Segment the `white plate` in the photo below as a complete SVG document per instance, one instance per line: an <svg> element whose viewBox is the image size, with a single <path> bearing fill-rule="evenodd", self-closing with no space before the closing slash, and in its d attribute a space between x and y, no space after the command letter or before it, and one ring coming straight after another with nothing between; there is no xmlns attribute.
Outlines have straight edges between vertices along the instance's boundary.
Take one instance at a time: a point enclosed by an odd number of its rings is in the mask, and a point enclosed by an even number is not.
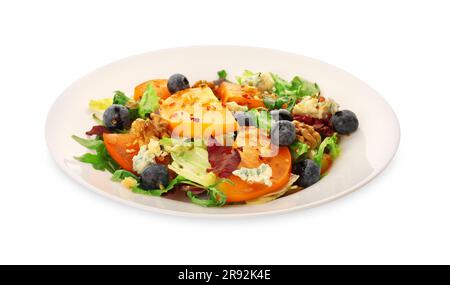
<svg viewBox="0 0 450 285"><path fill-rule="evenodd" d="M162 50L126 58L103 67L87 75L70 86L55 102L48 115L46 129L46 136L49 149L56 162L68 175L81 184L105 196L132 206L153 211L172 214L204 216L234 216L270 214L302 209L333 200L353 191L367 183L383 170L392 159L398 147L400 134L398 121L393 111L383 98L372 88L346 72L325 63L306 57L290 53L267 49L248 47L226 46L198 46ZM304 190L263 205L237 205L220 208L204 208L185 201L177 195L169 198L151 197L132 193L120 184L110 180L111 174L107 172L96 171L89 165L78 162L72 158L87 151L70 138L74 134L81 135L94 124L87 106L89 99L110 97L114 90L122 90L132 96L135 85L152 78L166 78L175 72L185 74L192 83L200 79L212 80L216 78L216 71L226 69L231 79L246 69L258 71L270 71L289 79L297 75L318 83L324 96L334 98L340 105L342 109L350 109L357 114L360 124L359 131L341 140L341 154L333 166L329 174L314 185Z"/></svg>

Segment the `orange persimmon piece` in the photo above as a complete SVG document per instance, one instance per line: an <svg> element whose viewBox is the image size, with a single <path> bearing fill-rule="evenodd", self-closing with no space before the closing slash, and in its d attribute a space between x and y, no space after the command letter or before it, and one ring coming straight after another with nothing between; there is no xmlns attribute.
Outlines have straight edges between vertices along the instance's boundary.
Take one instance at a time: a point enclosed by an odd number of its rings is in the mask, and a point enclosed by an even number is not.
<svg viewBox="0 0 450 285"><path fill-rule="evenodd" d="M114 134L104 133L103 138L105 145L106 149L112 158L119 164L122 169L133 172L133 163L132 158L138 153L139 149L139 145L137 141L135 136L131 134Z"/></svg>
<svg viewBox="0 0 450 285"><path fill-rule="evenodd" d="M233 175L227 178L232 181L234 185L225 182L218 185L219 189L225 193L227 197L227 202L241 202L254 199L267 194L278 191L288 183L291 173L291 156L288 147L278 147L278 153L271 151L276 151L276 149L271 150L270 139L258 129L254 127L244 127L239 130L234 146L240 150L241 161L238 167L253 168L257 168L263 163L267 164L272 168L271 187L261 183L248 183L237 176Z"/></svg>
<svg viewBox="0 0 450 285"><path fill-rule="evenodd" d="M331 167L333 163L333 159L331 155L329 154L324 154L322 159L321 170L321 175L325 174Z"/></svg>
<svg viewBox="0 0 450 285"><path fill-rule="evenodd" d="M165 99L170 96L170 93L167 87L167 80L165 79L152 79L154 80L149 80L142 83L135 87L134 94L134 99L135 101L139 101L142 97L149 83L152 83L155 90L157 94L160 98Z"/></svg>
<svg viewBox="0 0 450 285"><path fill-rule="evenodd" d="M251 86L241 85L229 82L222 82L216 92L220 98L224 103L229 102L235 102L240 105L244 105L251 109L253 108L264 107L264 104L261 96L261 92L257 89Z"/></svg>
<svg viewBox="0 0 450 285"><path fill-rule="evenodd" d="M227 197L227 202L241 202L254 199L270 193L278 191L288 183L291 173L291 157L289 149L286 147L280 147L277 155L272 157L263 157L258 161L253 155L258 155L257 151L253 154L245 152L253 152L255 148L248 148L244 147L241 153L241 163L239 167L255 168L264 163L268 164L272 168L271 187L261 183L256 183L250 184L233 175L227 178L232 181L234 185L227 183L222 183L218 186L220 190L224 192Z"/></svg>
<svg viewBox="0 0 450 285"><path fill-rule="evenodd" d="M218 135L235 131L238 126L231 112L219 101L210 88L206 86L186 89L178 92L165 99L160 105L160 114L162 118L168 121L173 135L188 137L206 137Z"/></svg>

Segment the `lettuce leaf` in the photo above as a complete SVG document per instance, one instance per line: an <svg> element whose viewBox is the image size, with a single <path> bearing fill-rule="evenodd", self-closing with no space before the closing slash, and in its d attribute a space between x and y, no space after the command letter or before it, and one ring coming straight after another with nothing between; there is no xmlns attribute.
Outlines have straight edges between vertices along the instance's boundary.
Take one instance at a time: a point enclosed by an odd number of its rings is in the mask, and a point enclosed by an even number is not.
<svg viewBox="0 0 450 285"><path fill-rule="evenodd" d="M114 172L112 177L111 180L114 181L119 182L128 177L129 177L133 178L138 181L139 179L136 175L131 172L127 171L128 170L119 169Z"/></svg>
<svg viewBox="0 0 450 285"><path fill-rule="evenodd" d="M241 76L237 76L236 79L239 85L248 85L255 86L258 78L260 74L259 72L257 73L255 73L249 70L245 70Z"/></svg>
<svg viewBox="0 0 450 285"><path fill-rule="evenodd" d="M258 111L257 109L252 109L246 112L252 118L253 122L255 122L258 128L259 128L266 131L270 131L271 127L271 117L270 113L265 110Z"/></svg>
<svg viewBox="0 0 450 285"><path fill-rule="evenodd" d="M92 110L97 111L103 111L113 104L113 99L111 98L103 98L105 99L94 100L90 100L89 104L89 108Z"/></svg>
<svg viewBox="0 0 450 285"><path fill-rule="evenodd" d="M113 103L113 104L117 104L125 106L127 102L131 100L128 96L125 95L125 93L119 90L118 90L114 92Z"/></svg>
<svg viewBox="0 0 450 285"><path fill-rule="evenodd" d="M203 186L208 186L214 184L216 181L216 174L207 171L211 168L211 166L208 160L208 154L207 150L201 147L193 147L193 148L179 153L175 152L171 153L173 161L168 167L176 173L190 180Z"/></svg>
<svg viewBox="0 0 450 285"><path fill-rule="evenodd" d="M325 138L320 145L316 153L314 154L313 159L317 164L321 167L323 156L324 153L326 149L328 149L330 154L334 160L339 154L340 150L338 143L338 138L336 134L333 135L333 136Z"/></svg>
<svg viewBox="0 0 450 285"><path fill-rule="evenodd" d="M290 145L289 147L291 154L292 159L294 162L298 160L301 156L307 153L309 149L309 146L306 144L299 141L296 141L296 142Z"/></svg>
<svg viewBox="0 0 450 285"><path fill-rule="evenodd" d="M258 128L268 131L270 131L271 127L271 116L269 112L265 110L261 110L260 112L259 110L258 123Z"/></svg>
<svg viewBox="0 0 450 285"><path fill-rule="evenodd" d="M273 108L280 108L281 106L286 104L286 108L290 111L299 99L305 96L317 96L321 93L319 87L316 83L312 83L297 76L296 76L289 82L279 76L275 74L271 73L271 75L274 81L274 92L278 97L272 105L266 106L269 108L273 106Z"/></svg>
<svg viewBox="0 0 450 285"><path fill-rule="evenodd" d="M159 107L159 98L154 88L152 83L149 83L139 103L138 112L139 117L144 118L147 116L145 115L155 112Z"/></svg>
<svg viewBox="0 0 450 285"><path fill-rule="evenodd" d="M296 76L292 79L291 84L291 88L296 91L296 96L300 97L309 96L317 96L320 92L319 86L315 83L310 82L306 80L304 80L297 76Z"/></svg>
<svg viewBox="0 0 450 285"><path fill-rule="evenodd" d="M226 70L221 70L217 72L218 77L220 78L218 79L225 79L227 78L227 74Z"/></svg>

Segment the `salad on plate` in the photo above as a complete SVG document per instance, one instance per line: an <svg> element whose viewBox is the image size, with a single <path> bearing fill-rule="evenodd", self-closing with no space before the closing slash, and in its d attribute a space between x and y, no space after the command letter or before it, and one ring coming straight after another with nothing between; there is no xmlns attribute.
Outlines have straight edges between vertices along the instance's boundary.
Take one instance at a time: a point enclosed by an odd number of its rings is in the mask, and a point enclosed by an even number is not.
<svg viewBox="0 0 450 285"><path fill-rule="evenodd" d="M213 81L202 80L191 85L187 77L181 74L174 74L167 79L152 79L135 86L133 97L116 90L112 97L88 102L92 113L93 124L83 137L73 135L73 139L88 149L87 153L74 158L90 165L97 170L112 172L112 181L117 181L134 193L155 196L166 196L181 192L192 203L207 207L217 207L233 204L262 204L299 191L314 184L327 174L340 152L339 141L340 135L348 135L356 131L359 125L356 115L351 110L339 110L339 105L333 99L322 96L319 86L298 76L289 81L273 73L245 71L233 81L229 79L226 70L217 71L218 78Z"/></svg>

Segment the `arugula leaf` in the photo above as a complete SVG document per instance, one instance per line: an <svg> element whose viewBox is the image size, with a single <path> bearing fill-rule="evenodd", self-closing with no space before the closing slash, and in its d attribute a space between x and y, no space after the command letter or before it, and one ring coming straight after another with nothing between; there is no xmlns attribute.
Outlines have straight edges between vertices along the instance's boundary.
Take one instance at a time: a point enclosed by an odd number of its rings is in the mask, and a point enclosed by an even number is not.
<svg viewBox="0 0 450 285"><path fill-rule="evenodd" d="M226 202L226 195L216 187L221 183L229 183L234 185L232 181L225 178L217 180L214 184L206 187L202 185L195 182L189 180L180 175L171 180L167 186L163 189L156 189L146 190L139 187L139 184L131 189L134 193L152 196L160 196L170 191L176 186L180 184L185 184L190 185L201 188L206 190L208 194L208 199L201 199L195 195L190 191L186 192L187 197L195 204L207 207L223 206ZM116 170L113 175L112 180L115 181L121 181L127 177L131 177L139 181L138 177L132 173L124 170Z"/></svg>
<svg viewBox="0 0 450 285"><path fill-rule="evenodd" d="M147 114L155 112L159 107L159 98L154 88L152 83L149 83L139 103L138 112L139 117L144 118L145 118Z"/></svg>
<svg viewBox="0 0 450 285"><path fill-rule="evenodd" d="M149 195L154 196L160 196L165 193L173 189L176 185L181 184L186 181L188 181L187 179L179 175L178 176L171 180L167 186L168 187L166 187L162 189L154 189L148 190L140 188L139 185L136 186L132 188L132 192L139 194ZM114 181L118 182L128 177L131 177L137 181L139 181L139 177L128 171L121 169L115 171L111 179Z"/></svg>
<svg viewBox="0 0 450 285"><path fill-rule="evenodd" d="M218 77L220 78L218 79L225 79L227 78L227 74L226 70L221 70L217 72Z"/></svg>
<svg viewBox="0 0 450 285"><path fill-rule="evenodd" d="M289 147L293 161L295 162L296 161L304 154L309 150L309 146L306 144L299 141L296 141L296 142L290 145Z"/></svg>
<svg viewBox="0 0 450 285"><path fill-rule="evenodd" d="M208 207L219 207L225 205L227 197L224 193L220 191L217 187L220 183L228 183L233 184L233 182L227 179L219 179L217 182L207 187L201 187L206 190L208 195L208 199L202 199L197 196L190 191L187 192L187 196L191 201L193 203L201 206ZM195 183L189 181L185 181L184 184L192 185L200 187Z"/></svg>
<svg viewBox="0 0 450 285"><path fill-rule="evenodd" d="M333 135L333 136L325 138L320 145L316 154L314 155L313 160L321 167L323 156L324 153L326 148L328 149L330 154L333 158L334 159L339 155L340 151L340 150L339 146L337 142L338 138L336 134Z"/></svg>
<svg viewBox="0 0 450 285"><path fill-rule="evenodd" d="M104 147L104 145L103 141L95 139L84 139L74 135L71 137L80 144L85 147L91 150L95 150L99 149L103 144Z"/></svg>
<svg viewBox="0 0 450 285"><path fill-rule="evenodd" d="M99 125L104 126L104 123L102 119L100 119L95 113L91 115L93 116L92 117L95 122Z"/></svg>
<svg viewBox="0 0 450 285"><path fill-rule="evenodd" d="M95 151L95 153L87 153L79 157L74 158L85 163L92 164L93 168L99 170L104 171L106 170L113 173L120 168L118 164L114 161L108 153L105 146L103 141L99 139L84 139L73 135L72 138L79 143L89 149Z"/></svg>
<svg viewBox="0 0 450 285"><path fill-rule="evenodd" d="M134 179L138 181L139 179L136 175L131 172L127 171L128 170L119 169L114 172L112 177L111 180L118 182L119 182L128 177L134 178Z"/></svg>
<svg viewBox="0 0 450 285"><path fill-rule="evenodd" d="M118 90L114 92L113 103L113 104L117 104L125 106L127 102L131 100L128 96L125 95L125 93L119 90Z"/></svg>
<svg viewBox="0 0 450 285"><path fill-rule="evenodd" d="M271 105L275 108L280 108L286 104L286 109L291 110L299 99L306 96L319 96L320 92L319 86L316 84L300 78L299 76L295 76L290 82L283 79L275 74L271 73L272 78L274 81L274 92L278 97L276 103Z"/></svg>
<svg viewBox="0 0 450 285"><path fill-rule="evenodd" d="M139 194L149 195L154 196L160 196L165 193L173 189L176 185L184 183L189 180L179 175L178 176L171 180L167 186L163 189L159 189L147 190L143 189L138 186L136 186L132 188L132 192Z"/></svg>
<svg viewBox="0 0 450 285"><path fill-rule="evenodd" d="M111 98L103 98L105 99L94 100L90 100L89 104L89 108L95 111L102 111L106 109L113 104L113 99Z"/></svg>

